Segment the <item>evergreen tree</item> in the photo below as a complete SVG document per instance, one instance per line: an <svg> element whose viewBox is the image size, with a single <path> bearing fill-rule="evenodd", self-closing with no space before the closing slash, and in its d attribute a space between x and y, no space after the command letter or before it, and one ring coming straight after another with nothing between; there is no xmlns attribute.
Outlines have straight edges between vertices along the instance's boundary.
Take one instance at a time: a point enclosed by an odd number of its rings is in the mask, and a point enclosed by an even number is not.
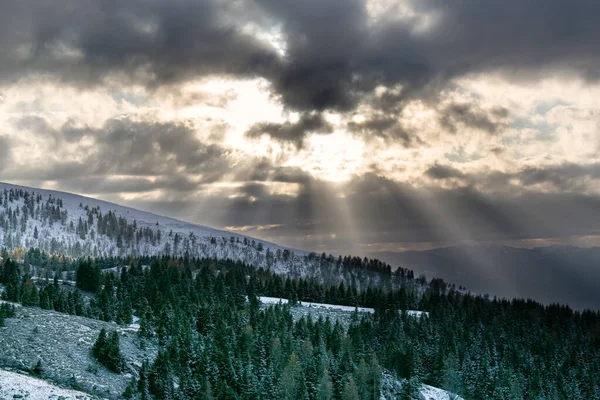
<svg viewBox="0 0 600 400"><path fill-rule="evenodd" d="M296 400L300 399L299 370L299 366L295 353L292 353L286 366L284 369L281 377L280 386L281 400Z"/></svg>
<svg viewBox="0 0 600 400"><path fill-rule="evenodd" d="M459 371L458 359L453 353L445 359L444 364L442 380L442 387L447 390L453 393L459 394L463 392L461 379Z"/></svg>
<svg viewBox="0 0 600 400"><path fill-rule="evenodd" d="M42 375L44 371L41 360L38 360L32 370L32 373L37 376L41 376Z"/></svg>
<svg viewBox="0 0 600 400"><path fill-rule="evenodd" d="M400 398L402 400L418 400L419 396L421 385L417 377L413 377L403 383Z"/></svg>
<svg viewBox="0 0 600 400"><path fill-rule="evenodd" d="M357 386L352 376L350 376L344 387L342 394L342 399L347 400L360 400L360 399Z"/></svg>
<svg viewBox="0 0 600 400"><path fill-rule="evenodd" d="M94 293L100 288L101 284L101 271L99 266L95 265L91 260L88 259L80 262L77 268L76 284L79 289Z"/></svg>
<svg viewBox="0 0 600 400"><path fill-rule="evenodd" d="M125 366L125 362L123 357L120 352L120 346L119 335L117 331L113 331L107 334L104 328L103 328L92 348L92 355L103 365L110 370L116 373L122 372Z"/></svg>
<svg viewBox="0 0 600 400"><path fill-rule="evenodd" d="M331 400L333 397L333 384L330 377L329 372L325 369L319 381L317 389L316 400Z"/></svg>

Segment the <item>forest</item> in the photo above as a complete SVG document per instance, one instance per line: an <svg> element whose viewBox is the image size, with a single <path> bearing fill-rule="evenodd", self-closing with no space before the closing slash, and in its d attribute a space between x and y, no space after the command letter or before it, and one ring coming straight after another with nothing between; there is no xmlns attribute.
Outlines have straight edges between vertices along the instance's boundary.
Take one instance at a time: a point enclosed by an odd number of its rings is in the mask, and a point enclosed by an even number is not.
<svg viewBox="0 0 600 400"><path fill-rule="evenodd" d="M0 269L0 283L4 286L3 299L24 305L125 324L139 318L138 336L141 343L157 343L160 349L156 359L145 361L139 369L119 364L118 345L109 331L93 351L96 358L110 359L115 373L130 372L134 377L123 396L132 399L362 399L380 399L383 370L404 382L399 398L414 399L421 383L440 387L469 399L600 399L600 313L590 311L579 312L560 305L545 306L530 300L505 300L473 295L437 279L428 282L404 270L397 289L376 288L358 289L358 285L326 285L315 280L282 277L264 269L252 268L241 261L166 257L122 258L110 272L103 271L104 260L81 259L72 261L77 269L75 286L66 285L55 279L32 280L15 261L5 258ZM330 318L292 317L293 306L304 301L374 307L374 314L354 312L347 330L340 322ZM259 302L258 295L289 298L291 304L266 307ZM429 315L414 319L402 310L426 310ZM6 308L1 314L10 318L11 310Z"/></svg>

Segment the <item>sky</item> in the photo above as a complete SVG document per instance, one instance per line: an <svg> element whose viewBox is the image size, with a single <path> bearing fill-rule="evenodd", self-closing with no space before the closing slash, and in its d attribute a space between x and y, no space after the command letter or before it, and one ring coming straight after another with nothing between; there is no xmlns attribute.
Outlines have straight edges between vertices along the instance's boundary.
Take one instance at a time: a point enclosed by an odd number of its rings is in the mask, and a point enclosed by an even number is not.
<svg viewBox="0 0 600 400"><path fill-rule="evenodd" d="M461 0L244 0L25 0L0 4L0 181L78 193L217 228L223 228L292 247L320 252L363 254L431 248L466 243L507 244L524 247L564 244L588 246L600 245L600 51L600 2L593 0Z"/></svg>

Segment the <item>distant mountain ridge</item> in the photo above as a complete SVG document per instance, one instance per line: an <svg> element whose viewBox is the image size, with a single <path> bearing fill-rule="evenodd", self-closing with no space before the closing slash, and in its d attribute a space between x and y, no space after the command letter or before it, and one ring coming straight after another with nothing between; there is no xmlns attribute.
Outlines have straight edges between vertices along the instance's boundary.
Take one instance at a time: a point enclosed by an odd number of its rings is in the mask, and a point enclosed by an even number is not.
<svg viewBox="0 0 600 400"><path fill-rule="evenodd" d="M516 297L529 298L545 303L566 303L577 309L600 309L600 247L584 248L569 246L555 246L532 248L532 249L490 245L464 245L421 251L410 251L398 253L378 253L374 255L390 263L414 270L416 274L424 273L429 277L438 277L450 282L465 286L470 290L477 293L487 293L501 297L512 298Z"/></svg>

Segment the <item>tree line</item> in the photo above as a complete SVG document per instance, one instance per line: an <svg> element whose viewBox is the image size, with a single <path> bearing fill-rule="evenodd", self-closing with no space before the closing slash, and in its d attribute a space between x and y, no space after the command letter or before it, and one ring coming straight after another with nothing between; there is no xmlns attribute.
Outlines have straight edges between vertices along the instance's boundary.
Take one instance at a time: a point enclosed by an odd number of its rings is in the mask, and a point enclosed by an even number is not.
<svg viewBox="0 0 600 400"><path fill-rule="evenodd" d="M365 288L358 282L353 285L328 285L311 279L287 278L231 260L146 257L128 259L126 264L107 273L97 266L104 260L79 260L76 288L43 281L30 285L52 293L53 304L65 304L56 300L62 296L69 312L124 324L131 323L133 314L140 318L139 340L156 342L160 349L157 359L145 361L123 396L137 399L220 398L243 399L378 399L382 387L381 372L385 370L405 382L400 392L392 394L400 398L414 398L421 382L447 389L468 399L581 399L600 398L600 314L594 311L573 311L568 306L554 305L545 306L530 300L500 300L464 293L438 279L427 280L407 278L393 288ZM294 317L294 305L262 307L258 299L261 295L290 298L294 301L313 301L374 307L374 315L354 313L347 329L335 318ZM32 296L25 276L18 275L18 264L4 259L0 276L5 287L4 296L18 291L21 301ZM414 318L401 311L407 309L418 309L429 312L428 316ZM6 279L18 282L10 291Z"/></svg>

